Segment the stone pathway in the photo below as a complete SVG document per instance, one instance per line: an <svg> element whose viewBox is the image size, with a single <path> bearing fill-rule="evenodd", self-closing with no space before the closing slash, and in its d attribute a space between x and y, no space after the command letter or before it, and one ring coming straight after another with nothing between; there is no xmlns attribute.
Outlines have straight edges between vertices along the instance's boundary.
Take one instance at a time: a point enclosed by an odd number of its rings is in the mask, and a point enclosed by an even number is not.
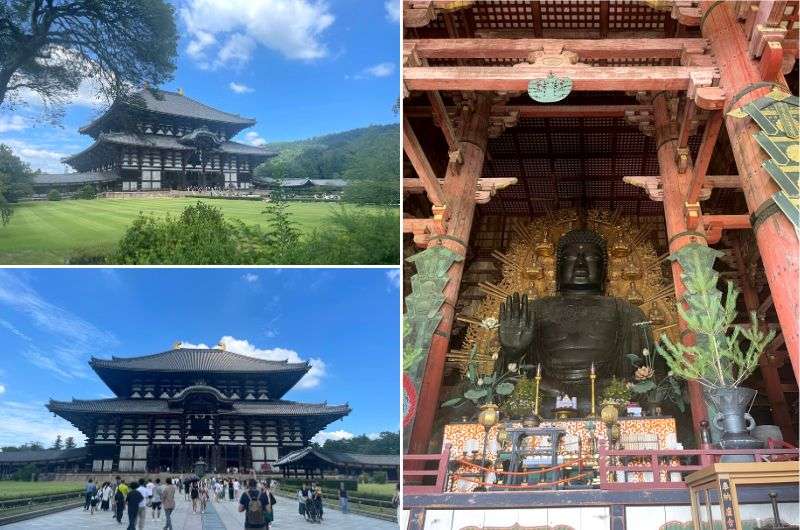
<svg viewBox="0 0 800 530"><path fill-rule="evenodd" d="M272 530L293 530L299 528L314 530L398 530L398 524L352 514L343 515L337 510L326 508L324 520L320 525L305 522L298 513L296 500L287 497L279 496L275 509L275 520L272 525ZM209 503L209 508L205 514L192 513L191 504L181 496L176 501L177 505L172 517L174 530L243 530L244 514L237 511L238 503L230 501L216 502ZM123 516L123 524L118 524L112 517L111 512L96 512L93 516L79 508L57 513L4 526L2 530L62 530L69 529L102 530L127 529L127 512ZM163 530L164 514L158 519L152 519L152 512L148 509L145 530Z"/></svg>

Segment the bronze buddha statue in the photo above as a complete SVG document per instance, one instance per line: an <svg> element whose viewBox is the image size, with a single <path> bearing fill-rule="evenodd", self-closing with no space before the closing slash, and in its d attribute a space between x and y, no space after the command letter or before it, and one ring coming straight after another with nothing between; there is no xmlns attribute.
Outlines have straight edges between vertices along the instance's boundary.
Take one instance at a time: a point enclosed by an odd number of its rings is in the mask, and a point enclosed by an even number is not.
<svg viewBox="0 0 800 530"><path fill-rule="evenodd" d="M532 300L516 292L501 305L499 320L499 336L502 349L499 359L503 371L511 362L520 366L542 364L544 389L568 390L570 394L586 395L591 365L594 364L598 377L598 393L604 379L613 375L630 379L634 368L626 357L628 353L640 353L644 347L650 348L650 330L648 324L636 325L647 321L646 314L626 300L604 295L604 287L608 260L605 240L593 230L578 229L570 231L560 238L556 252L556 295ZM585 399L579 401L579 408L584 410L588 404Z"/></svg>

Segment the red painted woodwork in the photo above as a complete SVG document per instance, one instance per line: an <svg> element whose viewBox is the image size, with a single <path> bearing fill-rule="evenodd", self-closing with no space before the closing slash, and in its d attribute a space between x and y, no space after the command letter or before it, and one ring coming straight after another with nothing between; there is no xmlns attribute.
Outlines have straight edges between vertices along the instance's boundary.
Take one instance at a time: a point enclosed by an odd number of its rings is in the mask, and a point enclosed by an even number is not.
<svg viewBox="0 0 800 530"><path fill-rule="evenodd" d="M403 494L416 494L443 493L446 485L447 471L450 456L451 444L445 444L441 453L433 454L403 454ZM420 484L428 477L435 477L435 483L431 485L426 485ZM426 469L428 463L435 463L436 470Z"/></svg>
<svg viewBox="0 0 800 530"><path fill-rule="evenodd" d="M664 95L654 98L656 142L659 147L658 156L663 192L664 215L668 238L674 238L668 248L672 253L692 242L705 244L702 224L695 229L702 235L698 237L686 233L689 228L685 211L685 199L690 181L695 173L690 159L685 173L680 174L676 163L677 143L672 137L670 127L671 121ZM688 381L693 428L696 440L700 441L700 422L709 420L701 387L696 381ZM677 261L673 261L671 266L676 296L679 300L685 291L680 275L681 267ZM681 333L684 344L691 345L694 339L693 335ZM686 322L679 318L679 327L683 333L686 329Z"/></svg>
<svg viewBox="0 0 800 530"><path fill-rule="evenodd" d="M518 113L519 118L549 118L572 117L581 118L604 117L614 118L626 116L626 112L631 112L635 114L652 113L652 105L550 105L534 104L530 105L506 105L502 108L509 113ZM404 108L404 116L411 118L432 116L432 108L423 106L408 106ZM449 110L455 110L455 107L449 107Z"/></svg>
<svg viewBox="0 0 800 530"><path fill-rule="evenodd" d="M572 91L638 91L687 90L692 75L712 78L716 76L716 68L710 67L660 66L612 67L589 67L580 65L556 67L559 76L572 79ZM465 90L488 91L527 91L530 80L546 78L555 68L547 66L479 67L466 66L444 67L405 67L403 73L405 86L409 90Z"/></svg>
<svg viewBox="0 0 800 530"><path fill-rule="evenodd" d="M460 133L460 149L463 161L460 165L451 162L448 166L443 188L451 214L447 227L447 239L440 240L442 245L461 255L465 255L476 205L475 194L482 171L488 139L488 129L491 106L491 98L481 94L475 100L473 109L464 111L462 118L463 127ZM463 261L453 264L448 272L449 280L444 290L445 300L441 311L443 316L432 340L421 385L417 409L409 441L408 452L412 454L422 454L428 451L434 421L439 403L439 396L449 342L464 265Z"/></svg>
<svg viewBox="0 0 800 530"><path fill-rule="evenodd" d="M756 237L760 253L778 317L784 334L796 379L800 381L800 329L798 315L800 308L800 247L795 230L784 214L778 212L765 220L756 230ZM709 40L720 69L720 87L726 90L729 97L754 83L761 81L761 74L756 63L751 60L748 53L748 43L729 3L717 3L707 15L702 28L703 36ZM778 188L760 164L767 157L752 137L759 129L751 120L734 118L726 115L724 120L737 166L749 213L755 212ZM770 88L753 90L735 104L740 106L753 99L764 95ZM703 0L701 7L705 12L714 2Z"/></svg>
<svg viewBox="0 0 800 530"><path fill-rule="evenodd" d="M416 172L426 191L428 198L433 205L438 207L445 206L446 203L444 194L433 170L407 118L404 118L403 125L403 147L405 152Z"/></svg>
<svg viewBox="0 0 800 530"><path fill-rule="evenodd" d="M697 202L702 188L706 179L706 175L720 131L723 119L722 111L718 110L712 112L706 124L698 153L697 154L694 166L694 174L690 183L687 195L686 202L693 203Z"/></svg>

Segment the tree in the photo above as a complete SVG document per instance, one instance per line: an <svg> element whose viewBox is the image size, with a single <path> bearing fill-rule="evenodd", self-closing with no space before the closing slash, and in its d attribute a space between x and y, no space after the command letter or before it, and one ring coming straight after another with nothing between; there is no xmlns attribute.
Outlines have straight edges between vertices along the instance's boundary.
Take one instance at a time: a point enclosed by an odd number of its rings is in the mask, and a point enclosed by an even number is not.
<svg viewBox="0 0 800 530"><path fill-rule="evenodd" d="M59 433L56 438L52 446L52 449L60 450L63 448L63 444L61 435Z"/></svg>
<svg viewBox="0 0 800 530"><path fill-rule="evenodd" d="M0 222L4 225L9 222L12 212L12 205L17 202L22 198L32 193L32 183L33 173L28 165L19 158L15 156L10 148L4 144L0 144Z"/></svg>
<svg viewBox="0 0 800 530"><path fill-rule="evenodd" d="M79 191L76 196L76 198L81 199L95 199L97 196L97 192L94 186L90 184L85 184Z"/></svg>
<svg viewBox="0 0 800 530"><path fill-rule="evenodd" d="M362 454L399 454L400 450L400 437L399 432L390 432L386 431L381 433L376 437L371 437L364 434L347 439L339 440L327 440L322 447L324 449L339 452L348 452Z"/></svg>
<svg viewBox="0 0 800 530"><path fill-rule="evenodd" d="M69 436L70 437L67 437L64 444L64 448L67 449L74 449L76 446L76 444L73 437Z"/></svg>
<svg viewBox="0 0 800 530"><path fill-rule="evenodd" d="M157 86L170 79L175 69L178 37L174 20L174 8L164 0L8 0L0 4L0 103L14 104L24 90L35 92L56 115L70 95L75 93L84 79L93 81L98 91L109 101L127 96L131 89L147 83Z"/></svg>
<svg viewBox="0 0 800 530"><path fill-rule="evenodd" d="M47 196L47 200L50 201L59 201L61 200L61 196L60 192L56 189L52 189L48 192Z"/></svg>
<svg viewBox="0 0 800 530"><path fill-rule="evenodd" d="M300 240L300 231L289 212L289 203L283 199L282 181L278 180L278 185L271 195L271 200L267 204L263 212L266 216L268 228L265 237L268 255L266 259L268 263L279 264L287 264L293 262L293 258L296 254Z"/></svg>

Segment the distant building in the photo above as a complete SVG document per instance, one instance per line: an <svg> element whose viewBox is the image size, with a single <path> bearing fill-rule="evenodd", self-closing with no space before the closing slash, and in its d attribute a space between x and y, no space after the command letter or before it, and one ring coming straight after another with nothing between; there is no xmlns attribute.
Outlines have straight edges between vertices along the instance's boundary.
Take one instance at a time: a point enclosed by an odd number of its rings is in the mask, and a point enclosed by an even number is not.
<svg viewBox="0 0 800 530"><path fill-rule="evenodd" d="M0 452L0 480L8 479L19 469L28 465L34 465L39 473L72 472L80 471L86 459L87 451L85 447L70 449L52 449L12 451Z"/></svg>
<svg viewBox="0 0 800 530"><path fill-rule="evenodd" d="M248 189L252 187L253 169L276 154L266 149L229 140L244 129L255 125L255 120L218 110L187 97L183 93L144 88L123 102L115 102L105 113L78 131L93 137L94 143L82 151L62 160L78 171L71 174L42 174L34 178L34 188L39 193L53 188L71 192L87 184L95 185L98 189L120 191L203 188Z"/></svg>
<svg viewBox="0 0 800 530"><path fill-rule="evenodd" d="M399 476L400 460L399 454L391 455L375 455L339 452L324 450L312 446L287 454L273 465L279 468L285 477L299 476L302 471L306 477L318 476L323 477L327 474L346 475L356 476L364 472L386 471L388 481L397 481Z"/></svg>
<svg viewBox="0 0 800 530"><path fill-rule="evenodd" d="M172 350L142 357L102 359L92 358L89 365L118 397L96 400L50 401L46 408L74 424L86 437L85 469L97 472L117 471L121 472L192 471L201 459L209 471L223 472L234 467L241 472L267 469L282 457L309 446L311 438L330 423L349 414L351 410L348 405L307 404L281 399L311 368L309 364L257 359L219 349L190 349L177 346Z"/></svg>

